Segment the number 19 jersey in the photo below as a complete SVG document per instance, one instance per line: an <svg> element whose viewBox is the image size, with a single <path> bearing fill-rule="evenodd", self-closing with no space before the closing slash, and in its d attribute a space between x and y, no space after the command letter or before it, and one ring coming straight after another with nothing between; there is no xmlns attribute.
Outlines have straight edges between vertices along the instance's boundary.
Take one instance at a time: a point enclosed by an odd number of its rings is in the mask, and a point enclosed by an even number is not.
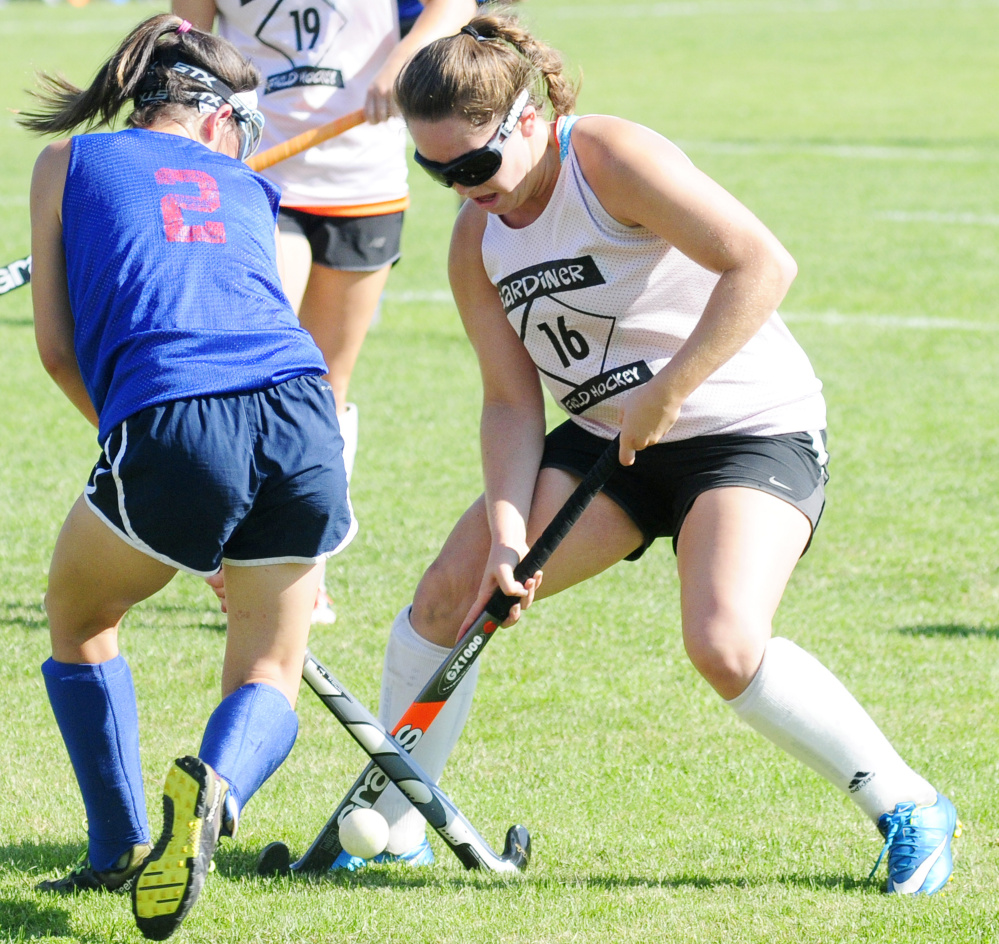
<svg viewBox="0 0 999 944"><path fill-rule="evenodd" d="M259 106L266 117L261 146L266 149L364 106L368 87L401 38L396 0L216 0L220 33L261 70L264 81L259 93ZM281 187L283 205L340 215L365 215L403 210L408 203L405 125L399 117L375 124L365 123L266 169L265 175Z"/></svg>

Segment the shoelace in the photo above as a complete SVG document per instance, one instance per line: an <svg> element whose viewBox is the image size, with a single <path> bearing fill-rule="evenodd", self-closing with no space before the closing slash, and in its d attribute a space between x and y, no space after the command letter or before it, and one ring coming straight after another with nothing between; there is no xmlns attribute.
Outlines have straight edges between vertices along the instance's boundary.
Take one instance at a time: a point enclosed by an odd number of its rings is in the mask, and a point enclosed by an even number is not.
<svg viewBox="0 0 999 944"><path fill-rule="evenodd" d="M81 854L72 868L66 877L67 879L73 876L79 875L87 871L92 871L89 861L88 851L84 850Z"/></svg>
<svg viewBox="0 0 999 944"><path fill-rule="evenodd" d="M872 870L869 875L869 879L873 878L886 854L888 854L896 847L907 845L912 849L914 845L911 836L913 829L911 825L911 809L903 809L888 817L889 827L884 844ZM912 856L912 850L907 854Z"/></svg>
<svg viewBox="0 0 999 944"><path fill-rule="evenodd" d="M89 888L100 882L99 874L90 864L88 853L85 849L69 872L60 879L52 880L52 885L64 887L70 885ZM81 883L81 879L85 879L85 883Z"/></svg>

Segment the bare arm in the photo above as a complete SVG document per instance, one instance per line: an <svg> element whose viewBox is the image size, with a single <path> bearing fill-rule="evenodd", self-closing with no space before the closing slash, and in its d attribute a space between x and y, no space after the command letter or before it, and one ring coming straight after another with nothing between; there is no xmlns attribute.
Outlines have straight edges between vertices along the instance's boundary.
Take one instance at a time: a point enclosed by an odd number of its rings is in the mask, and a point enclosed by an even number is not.
<svg viewBox="0 0 999 944"><path fill-rule="evenodd" d="M410 31L393 50L369 87L365 105L366 120L373 123L379 122L398 112L394 103L393 87L396 78L408 60L421 48L436 39L454 34L475 15L477 6L474 0L424 0L424 8Z"/></svg>
<svg viewBox="0 0 999 944"><path fill-rule="evenodd" d="M486 215L471 203L466 203L454 228L449 259L449 274L452 290L466 331L478 358L483 387L483 406L480 430L486 506L493 546L477 602L469 613L476 616L496 585L508 594L523 596L527 606L536 581L528 580L524 586L513 579L513 569L527 551L527 523L542 453L545 431L544 399L537 371L527 351L507 319L496 290L488 278L481 258L481 243Z"/></svg>
<svg viewBox="0 0 999 944"><path fill-rule="evenodd" d="M209 33L213 27L217 12L215 0L172 0L171 7L171 12L189 21L197 28Z"/></svg>
<svg viewBox="0 0 999 944"><path fill-rule="evenodd" d="M587 180L605 209L625 225L642 225L720 277L693 332L674 357L649 383L635 390L626 401L622 423L621 462L631 464L635 451L659 441L675 423L686 398L751 339L776 309L797 273L794 260L769 230L746 207L690 163L675 146L651 130L616 118L594 117L580 122L573 131L573 144Z"/></svg>
<svg viewBox="0 0 999 944"><path fill-rule="evenodd" d="M71 141L67 139L50 144L37 159L32 177L30 198L32 257L32 295L36 343L44 367L67 397L94 426L98 426L98 417L84 385L74 349L74 320L68 291L65 258L62 243L61 205L69 159Z"/></svg>

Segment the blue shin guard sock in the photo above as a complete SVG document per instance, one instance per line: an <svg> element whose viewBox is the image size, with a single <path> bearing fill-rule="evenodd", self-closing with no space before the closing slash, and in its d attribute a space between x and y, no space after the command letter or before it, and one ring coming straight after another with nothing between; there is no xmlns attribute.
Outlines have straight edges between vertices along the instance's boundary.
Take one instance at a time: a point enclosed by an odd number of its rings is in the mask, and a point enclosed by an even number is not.
<svg viewBox="0 0 999 944"><path fill-rule="evenodd" d="M261 683L252 683L243 686L223 699L210 718L204 734L199 754L201 760L210 765L229 785L226 828L233 833L239 813L255 792L278 768L292 749L298 732L297 715L284 695L272 686Z"/></svg>
<svg viewBox="0 0 999 944"><path fill-rule="evenodd" d="M134 687L128 663L120 655L101 664L68 664L49 659L41 666L47 693L81 791L88 820L89 860L91 867L101 871L114 869L120 857L135 845L150 841L140 761L138 722Z"/></svg>

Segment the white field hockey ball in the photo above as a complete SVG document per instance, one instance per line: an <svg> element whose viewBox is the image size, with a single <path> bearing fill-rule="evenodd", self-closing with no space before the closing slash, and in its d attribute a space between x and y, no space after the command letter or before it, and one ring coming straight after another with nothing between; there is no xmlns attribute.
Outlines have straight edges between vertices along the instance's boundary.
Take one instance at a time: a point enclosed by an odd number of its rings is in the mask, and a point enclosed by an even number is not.
<svg viewBox="0 0 999 944"><path fill-rule="evenodd" d="M339 828L339 838L341 846L351 855L367 860L385 851L389 838L389 826L384 817L373 809L359 808L353 810L344 817Z"/></svg>

